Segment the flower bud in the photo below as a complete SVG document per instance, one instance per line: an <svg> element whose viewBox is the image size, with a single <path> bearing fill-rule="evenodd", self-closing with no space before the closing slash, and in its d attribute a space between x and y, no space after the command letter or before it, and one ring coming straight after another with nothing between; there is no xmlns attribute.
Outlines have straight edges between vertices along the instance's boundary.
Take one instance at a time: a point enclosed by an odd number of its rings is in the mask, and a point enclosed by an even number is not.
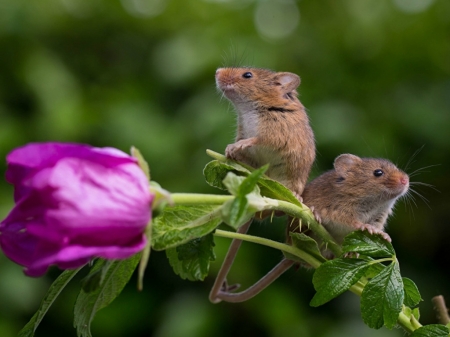
<svg viewBox="0 0 450 337"><path fill-rule="evenodd" d="M6 218L0 224L0 246L8 258L25 267L25 274L36 277L43 275L51 264L64 269L78 268L94 257L100 257L108 259L124 259L142 250L146 243L144 231L151 217L151 204L154 196L149 192L149 183L145 175L138 165L136 159L116 149L110 148L96 148L80 144L54 143L32 143L11 151L7 157L6 181L14 185L14 194L15 206Z"/></svg>

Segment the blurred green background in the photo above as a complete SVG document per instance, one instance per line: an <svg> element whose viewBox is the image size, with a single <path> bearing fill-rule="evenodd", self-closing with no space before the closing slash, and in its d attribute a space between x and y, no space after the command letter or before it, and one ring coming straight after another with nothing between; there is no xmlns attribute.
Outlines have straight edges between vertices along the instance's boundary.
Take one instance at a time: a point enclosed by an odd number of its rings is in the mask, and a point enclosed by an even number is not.
<svg viewBox="0 0 450 337"><path fill-rule="evenodd" d="M388 228L401 263L402 274L416 282L425 300L421 305L422 323L436 322L429 298L442 293L450 301L449 245L450 237L450 156L450 0L302 0L253 1L249 0L1 0L0 5L0 157L4 158L12 148L34 141L64 141L89 143L96 146L111 146L127 151L132 144L138 147L149 161L153 179L172 192L217 193L203 181L202 169L209 160L204 151L208 148L222 153L234 137L235 115L231 106L215 90L214 71L218 66L248 65L298 73L301 77L300 98L308 110L317 141L318 155L312 176L331 168L335 156L347 152L363 156L387 157L404 169L417 150L424 146L407 168L407 172L430 166L412 179L433 185L438 191L425 187L415 189L426 198L399 202ZM358 297L348 293L319 308L311 308L308 304L314 293L311 283L312 271L290 270L259 296L243 304L209 304L208 294L229 243L226 239L216 239L217 261L211 265L211 275L203 282L184 281L174 275L163 253L152 253L143 293L137 293L134 279L112 305L99 313L92 327L94 337L137 336L171 337L176 336L305 336L404 336L401 330L372 330L364 326L360 318ZM0 254L0 337L15 336L36 310L46 290L59 271L53 269L43 278L33 279L23 276L21 268ZM245 243L228 280L249 286L282 258L279 252ZM77 278L61 295L37 331L36 336L77 336L72 324L72 308L79 286ZM252 233L283 241L283 223L253 225ZM4 218L12 206L12 188L2 180L0 184L0 217ZM6 166L3 160L0 170L3 174Z"/></svg>

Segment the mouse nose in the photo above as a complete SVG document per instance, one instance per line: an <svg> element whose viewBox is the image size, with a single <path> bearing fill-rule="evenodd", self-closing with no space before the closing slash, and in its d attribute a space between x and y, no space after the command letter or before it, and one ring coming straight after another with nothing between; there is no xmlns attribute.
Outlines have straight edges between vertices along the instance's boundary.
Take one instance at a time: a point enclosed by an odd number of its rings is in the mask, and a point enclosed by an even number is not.
<svg viewBox="0 0 450 337"><path fill-rule="evenodd" d="M403 185L407 185L409 182L409 178L407 177L404 177L400 178L400 183Z"/></svg>

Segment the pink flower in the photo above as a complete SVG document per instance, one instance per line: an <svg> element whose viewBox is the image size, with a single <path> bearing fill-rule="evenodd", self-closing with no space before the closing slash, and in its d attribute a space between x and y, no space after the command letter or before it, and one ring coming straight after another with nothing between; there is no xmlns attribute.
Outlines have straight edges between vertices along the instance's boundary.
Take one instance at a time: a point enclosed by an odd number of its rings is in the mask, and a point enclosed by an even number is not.
<svg viewBox="0 0 450 337"><path fill-rule="evenodd" d="M58 143L32 143L14 150L7 156L8 168L6 174L6 180L15 186L14 200L16 204L8 216L0 224L0 247L11 260L25 267L25 274L36 277L43 275L51 264L64 269L76 268L86 264L92 257L102 257L108 259L124 259L140 251L145 247L146 241L144 230L151 217L151 204L154 196L149 192L149 184L145 175L138 165L136 159L116 149L110 148L95 148L87 145Z"/></svg>

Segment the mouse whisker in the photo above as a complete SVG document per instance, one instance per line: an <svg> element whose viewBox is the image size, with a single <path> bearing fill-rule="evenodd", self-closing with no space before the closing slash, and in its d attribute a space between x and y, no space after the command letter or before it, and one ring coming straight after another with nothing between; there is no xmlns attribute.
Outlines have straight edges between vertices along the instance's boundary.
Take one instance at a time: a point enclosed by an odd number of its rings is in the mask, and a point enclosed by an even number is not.
<svg viewBox="0 0 450 337"><path fill-rule="evenodd" d="M425 169L437 166L439 166L442 164L433 164L435 165L431 165L427 166L417 169L414 171L410 173L409 174L410 178L411 177L418 175L422 173L426 173L431 171L424 171Z"/></svg>
<svg viewBox="0 0 450 337"><path fill-rule="evenodd" d="M412 189L410 189L411 193L413 193L417 196L431 209L430 203L428 199L420 193Z"/></svg>
<svg viewBox="0 0 450 337"><path fill-rule="evenodd" d="M440 191L434 186L430 184L421 182L410 182L410 186L413 186L418 185L428 187L440 193Z"/></svg>
<svg viewBox="0 0 450 337"><path fill-rule="evenodd" d="M420 152L421 152L425 145L423 145L417 149L410 158L405 166L405 171L407 171L410 165L411 165L415 162L414 160Z"/></svg>

